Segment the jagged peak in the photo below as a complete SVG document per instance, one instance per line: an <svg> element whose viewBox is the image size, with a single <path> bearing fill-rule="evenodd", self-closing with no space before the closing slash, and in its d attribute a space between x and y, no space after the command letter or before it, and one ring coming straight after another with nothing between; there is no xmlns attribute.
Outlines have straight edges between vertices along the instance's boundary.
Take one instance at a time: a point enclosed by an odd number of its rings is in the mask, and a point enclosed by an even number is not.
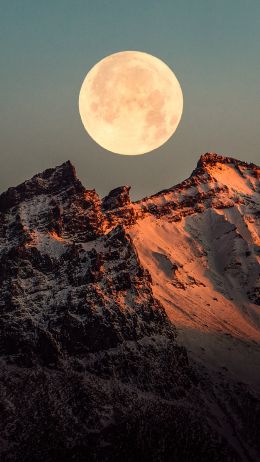
<svg viewBox="0 0 260 462"><path fill-rule="evenodd" d="M22 201L31 198L32 196L36 196L44 194L51 194L58 193L71 188L77 193L86 191L85 189L78 178L77 179L75 168L69 160L55 167L47 169L42 172L35 175L30 179L15 187L11 187L5 192L0 195L0 211L5 211Z"/></svg>
<svg viewBox="0 0 260 462"><path fill-rule="evenodd" d="M183 190L188 189L192 186L196 186L201 183L209 182L213 178L214 174L214 166L216 166L216 170L218 170L217 167L220 164L227 165L234 166L240 175L243 170L251 170L252 175L258 178L260 177L260 172L258 166L251 162L250 163L236 159L231 157L220 155L216 153L212 152L206 152L205 154L201 155L197 163L196 167L188 178L179 183L168 188L166 188L150 196L148 196L140 200L136 201L136 203L143 203L152 199L169 193L176 190ZM231 182L232 184L232 177L230 177Z"/></svg>
<svg viewBox="0 0 260 462"><path fill-rule="evenodd" d="M39 184L43 186L41 187L47 186L51 183L60 180L67 183L80 181L77 179L75 167L73 165L70 160L69 160L55 167L47 169L40 173L38 173L31 178L15 188L16 189L24 185Z"/></svg>
<svg viewBox="0 0 260 462"><path fill-rule="evenodd" d="M239 160L232 157L226 156L221 155L214 152L205 152L207 153L201 155L196 168L193 172L192 175L196 174L197 173L197 169L200 169L208 166L212 166L216 164L222 163L223 164L233 164L236 166L240 165L240 166L252 168L256 168L258 167L254 164Z"/></svg>
<svg viewBox="0 0 260 462"><path fill-rule="evenodd" d="M104 197L102 202L102 206L104 210L110 210L126 206L127 205L131 202L130 199L129 192L131 188L130 186L126 185L124 185L116 188L110 191L108 195Z"/></svg>
<svg viewBox="0 0 260 462"><path fill-rule="evenodd" d="M32 178L40 176L45 178L49 178L54 174L58 173L59 171L59 174L67 176L71 176L72 178L76 178L76 171L74 166L69 159L61 164L53 168L50 168L42 172L42 173L37 174Z"/></svg>
<svg viewBox="0 0 260 462"><path fill-rule="evenodd" d="M206 164L210 164L218 162L226 163L226 159L228 159L228 157L221 155L218 154L214 152L207 152L203 154L202 154L199 159L197 165L197 167L201 167Z"/></svg>
<svg viewBox="0 0 260 462"><path fill-rule="evenodd" d="M4 212L14 206L26 199L44 194L58 194L68 190L70 195L91 192L86 190L80 181L77 177L75 168L69 159L60 165L46 170L33 176L32 178L15 187L11 187L5 192L0 195L0 212ZM185 189L199 182L204 182L209 180L214 173L214 166L219 164L228 165L233 165L237 170L250 169L254 172L255 177L259 177L259 167L252 163L241 161L231 157L220 155L214 152L207 152L201 155L196 167L188 178L180 183L137 201L136 203L144 202L153 198L174 190ZM103 198L102 203L103 210L108 212L117 209L121 209L131 203L129 194L130 186L124 185L111 190L108 195ZM95 190L91 191L97 196Z"/></svg>

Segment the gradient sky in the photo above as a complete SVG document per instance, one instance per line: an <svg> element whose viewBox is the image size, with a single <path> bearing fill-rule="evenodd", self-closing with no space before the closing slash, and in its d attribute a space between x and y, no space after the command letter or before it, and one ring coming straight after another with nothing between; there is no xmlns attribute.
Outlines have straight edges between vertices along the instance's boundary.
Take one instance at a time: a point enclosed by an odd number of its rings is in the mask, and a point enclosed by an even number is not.
<svg viewBox="0 0 260 462"><path fill-rule="evenodd" d="M92 0L54 0L48 1L22 0L0 0L1 109L1 151L0 187L2 191L23 181L38 172L70 159L75 166L79 177L86 187L95 188L102 196L117 185L132 184L132 198L139 198L173 185L190 175L200 155L205 152L212 151L257 163L260 161L260 0L254 0ZM122 156L110 153L97 145L87 134L81 122L78 110L78 96L82 82L87 72L97 61L110 54L122 50L140 50L159 57L172 68L181 84L184 96L184 113L180 124L174 136L162 148L141 156Z"/></svg>

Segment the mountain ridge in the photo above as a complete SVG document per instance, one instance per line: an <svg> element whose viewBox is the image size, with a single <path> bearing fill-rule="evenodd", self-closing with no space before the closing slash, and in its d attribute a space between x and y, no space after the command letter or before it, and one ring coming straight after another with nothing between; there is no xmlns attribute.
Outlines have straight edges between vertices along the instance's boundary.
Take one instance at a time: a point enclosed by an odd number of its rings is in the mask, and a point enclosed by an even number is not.
<svg viewBox="0 0 260 462"><path fill-rule="evenodd" d="M26 192L27 185L33 189L33 185L38 186L44 191L44 184L37 183L37 179L49 180L53 174L57 173L57 181L60 171L61 173L61 178L70 180L78 185L89 191L95 191L95 189L86 189L77 177L76 173L76 169L69 159L61 164L55 167L49 168L40 173L35 174L30 180L27 180L14 187L10 187L5 191L0 194L0 206L4 207L3 203L7 200L6 197L14 195L15 190L18 194L18 200L19 198L19 193ZM132 203L138 203L143 201L148 197L154 197L166 191L170 191L183 185L191 178L201 173L205 173L205 167L214 165L217 163L228 164L232 163L236 166L249 167L257 172L260 168L252 162L243 161L230 157L217 154L213 152L208 152L201 155L197 163L197 165L188 178L183 180L183 181L151 195L135 201ZM131 189L131 186L123 185L111 190L114 191L120 188L126 188ZM60 188L63 185L59 184Z"/></svg>
<svg viewBox="0 0 260 462"><path fill-rule="evenodd" d="M259 167L212 153L205 153L188 179L173 187L136 202L130 201L129 186L118 187L101 199L95 190L86 189L77 178L70 160L0 194L0 365L1 369L0 400L2 412L0 450L3 460L34 460L48 462L65 460L144 461L222 461L257 461L259 457L260 389L260 279L260 259L259 222L260 206Z"/></svg>

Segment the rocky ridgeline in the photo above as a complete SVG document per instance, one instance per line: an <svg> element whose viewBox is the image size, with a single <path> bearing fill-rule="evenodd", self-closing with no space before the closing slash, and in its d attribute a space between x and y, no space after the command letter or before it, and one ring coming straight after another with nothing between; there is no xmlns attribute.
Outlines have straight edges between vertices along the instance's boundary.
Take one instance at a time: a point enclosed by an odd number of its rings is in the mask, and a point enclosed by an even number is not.
<svg viewBox="0 0 260 462"><path fill-rule="evenodd" d="M139 201L139 203L143 211L159 216L169 215L171 220L178 221L184 217L190 215L203 212L207 209L212 208L228 208L232 207L236 204L244 204L246 199L237 190L232 188L232 174L230 177L231 185L220 182L214 176L216 168L221 170L228 166L245 181L249 183L253 191L260 193L260 187L259 185L260 173L259 167L252 163L248 164L244 162L228 157L221 156L214 153L206 153L200 157L197 166L189 178L174 187L161 191L154 195ZM255 184L251 182L251 178L255 179Z"/></svg>
<svg viewBox="0 0 260 462"><path fill-rule="evenodd" d="M216 154L216 153L209 152L202 155L201 156L197 164L197 167L192 174L192 177L206 170L208 166L214 166L219 163L223 165L230 165L230 164L234 165L237 170L242 173L244 169L248 169L252 171L254 176L259 177L259 167L252 163L245 162L229 157Z"/></svg>
<svg viewBox="0 0 260 462"><path fill-rule="evenodd" d="M27 181L16 188L9 188L8 191L0 196L0 210L5 217L1 231L5 233L2 237L7 238L10 230L19 228L29 241L30 239L30 233L34 231L56 233L58 236L73 240L88 240L93 239L102 234L103 224L103 217L101 211L100 199L94 190L85 190L85 189L75 175L75 169L69 161L59 167L52 169L48 169L44 173L34 176L31 180Z"/></svg>
<svg viewBox="0 0 260 462"><path fill-rule="evenodd" d="M1 384L0 453L3 461L116 461L208 461L257 461L259 452L259 404L253 391L244 384L234 383L230 380L214 381L205 367L190 361L186 349L176 341L176 329L168 317L162 304L154 295L152 273L142 264L130 231L133 225L149 216L178 222L187 216L202 214L206 209L240 206L246 206L252 220L259 218L259 210L249 195L229 185L222 185L210 169L232 166L255 193L259 192L257 181L259 171L256 166L212 154L203 155L191 177L180 184L136 203L131 203L128 186L117 187L101 200L95 191L85 189L77 178L70 161L39 174L17 187L11 188L0 196L0 332ZM181 267L172 264L172 280L175 288L185 289L185 285L177 274ZM259 298L256 281L249 295L255 304ZM190 285L204 285L188 275ZM234 271L231 259L227 271Z"/></svg>

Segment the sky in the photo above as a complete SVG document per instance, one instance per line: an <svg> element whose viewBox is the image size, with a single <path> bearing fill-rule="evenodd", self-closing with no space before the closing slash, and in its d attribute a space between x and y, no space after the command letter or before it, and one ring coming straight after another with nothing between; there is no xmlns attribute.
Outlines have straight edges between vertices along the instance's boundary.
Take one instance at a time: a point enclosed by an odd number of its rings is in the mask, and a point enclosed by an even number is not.
<svg viewBox="0 0 260 462"><path fill-rule="evenodd" d="M0 0L0 31L1 87L0 157L1 161L0 178L0 192L18 184L39 172L70 159L76 168L78 176L84 185L90 189L95 188L101 197L117 186L127 184L132 186L131 195L134 200L172 186L188 177L195 167L200 155L209 151L260 164L260 0L74 0L47 0L43 2L32 0ZM176 75L182 87L184 99L184 109L181 122L174 135L165 145L150 153L139 156L121 156L105 150L92 140L83 127L78 111L78 97L81 85L89 69L105 56L122 50L139 50L156 56L166 62Z"/></svg>

